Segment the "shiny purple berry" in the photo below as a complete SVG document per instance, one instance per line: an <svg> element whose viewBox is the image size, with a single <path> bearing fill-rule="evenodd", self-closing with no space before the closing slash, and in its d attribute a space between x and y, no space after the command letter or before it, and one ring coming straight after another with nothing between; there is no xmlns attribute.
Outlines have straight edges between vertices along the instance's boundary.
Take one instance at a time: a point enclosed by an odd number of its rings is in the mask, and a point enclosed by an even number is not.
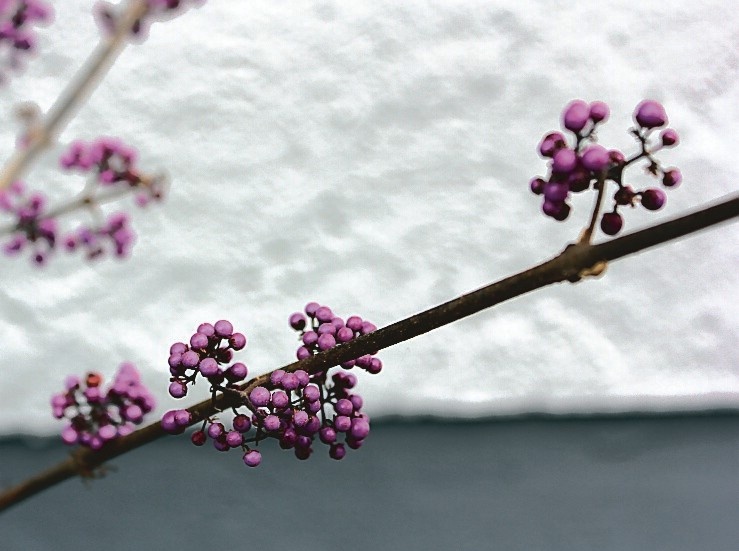
<svg viewBox="0 0 739 551"><path fill-rule="evenodd" d="M664 108L659 102L652 100L645 100L638 104L635 110L634 117L639 126L649 129L664 126L669 121Z"/></svg>
<svg viewBox="0 0 739 551"><path fill-rule="evenodd" d="M602 218L600 225L603 232L608 235L614 235L618 233L621 229L623 225L623 219L618 213L612 212L610 213L605 213Z"/></svg>
<svg viewBox="0 0 739 551"><path fill-rule="evenodd" d="M233 331L233 326L229 321L225 320L219 320L214 324L215 334L220 337L224 338L228 338L232 335Z"/></svg>
<svg viewBox="0 0 739 551"><path fill-rule="evenodd" d="M662 182L664 186L669 187L676 187L680 184L682 180L682 176L680 170L675 168L664 171Z"/></svg>
<svg viewBox="0 0 739 551"><path fill-rule="evenodd" d="M578 133L585 127L590 117L590 108L587 103L581 100L574 100L565 107L563 112L562 119L563 126L570 131Z"/></svg>
<svg viewBox="0 0 739 551"><path fill-rule="evenodd" d="M306 319L304 315L300 312L296 312L291 315L289 319L289 325L294 329L299 331L304 329L306 325Z"/></svg>
<svg viewBox="0 0 739 551"><path fill-rule="evenodd" d="M556 173L567 173L572 171L577 166L577 155L572 149L561 149L555 153L552 163L552 171Z"/></svg>
<svg viewBox="0 0 739 551"><path fill-rule="evenodd" d="M679 137L676 131L669 128L664 130L660 134L660 138L663 146L667 147L676 146L679 142Z"/></svg>
<svg viewBox="0 0 739 551"><path fill-rule="evenodd" d="M261 462L261 453L256 450L250 450L243 456L243 460L246 466L251 467L257 467Z"/></svg>
<svg viewBox="0 0 739 551"><path fill-rule="evenodd" d="M269 402L271 396L269 391L266 387L258 386L252 390L249 396L252 403L257 407L261 407L266 406Z"/></svg>
<svg viewBox="0 0 739 551"><path fill-rule="evenodd" d="M582 165L589 170L596 172L600 172L608 168L610 161L610 156L607 150L603 147L597 144L594 144L587 147L582 154Z"/></svg>
<svg viewBox="0 0 739 551"><path fill-rule="evenodd" d="M666 201L666 195L661 189L652 188L644 191L641 195L641 203L647 210L657 210L663 207Z"/></svg>
<svg viewBox="0 0 739 551"><path fill-rule="evenodd" d="M595 101L590 103L589 110L589 118L595 123L603 122L607 120L609 116L610 112L609 108L607 104L601 101Z"/></svg>

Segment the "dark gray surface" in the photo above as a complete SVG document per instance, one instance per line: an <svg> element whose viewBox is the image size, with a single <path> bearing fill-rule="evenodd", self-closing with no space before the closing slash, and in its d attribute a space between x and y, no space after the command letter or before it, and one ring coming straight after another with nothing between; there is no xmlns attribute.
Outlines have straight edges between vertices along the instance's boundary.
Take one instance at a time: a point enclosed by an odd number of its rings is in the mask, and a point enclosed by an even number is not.
<svg viewBox="0 0 739 551"><path fill-rule="evenodd" d="M3 551L177 549L423 550L427 549L576 550L722 550L739 550L739 417L733 416L632 419L530 420L467 423L395 422L375 423L365 446L338 463L325 457L322 445L310 460L301 462L275 446L269 446L259 469L246 469L235 451L227 454L191 446L183 437L171 437L114 460L117 471L86 485L75 478L0 514L0 547ZM66 450L47 441L0 440L1 485L9 485L62 458Z"/></svg>

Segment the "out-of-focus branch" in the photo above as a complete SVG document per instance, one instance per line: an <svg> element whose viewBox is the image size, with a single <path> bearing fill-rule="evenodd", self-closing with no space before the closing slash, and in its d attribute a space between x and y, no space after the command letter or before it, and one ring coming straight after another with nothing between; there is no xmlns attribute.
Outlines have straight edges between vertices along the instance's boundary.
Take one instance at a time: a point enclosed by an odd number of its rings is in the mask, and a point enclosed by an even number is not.
<svg viewBox="0 0 739 551"><path fill-rule="evenodd" d="M302 369L311 372L323 370L349 360L408 340L508 300L554 283L566 281L575 282L592 273L601 273L603 264L686 235L739 216L739 195L735 195L716 204L664 223L599 244L579 243L568 246L561 254L539 265L402 320L307 359L280 367L287 372ZM86 448L77 448L66 461L0 494L0 511L73 476L90 476L106 461L166 435L157 421L129 435L109 442L97 452ZM189 408L193 424L239 403L241 397L238 392L229 392L201 402ZM269 372L248 382L240 387L242 393L247 393L256 386L269 384Z"/></svg>
<svg viewBox="0 0 739 551"><path fill-rule="evenodd" d="M127 39L134 25L147 12L148 4L146 0L130 0L125 10L117 20L114 32L109 34L103 33L100 43L66 88L60 95L44 117L35 125L29 129L28 143L17 149L0 172L0 190L4 189L21 176L23 172L44 149L53 143L77 110L88 97L121 52L127 43Z"/></svg>

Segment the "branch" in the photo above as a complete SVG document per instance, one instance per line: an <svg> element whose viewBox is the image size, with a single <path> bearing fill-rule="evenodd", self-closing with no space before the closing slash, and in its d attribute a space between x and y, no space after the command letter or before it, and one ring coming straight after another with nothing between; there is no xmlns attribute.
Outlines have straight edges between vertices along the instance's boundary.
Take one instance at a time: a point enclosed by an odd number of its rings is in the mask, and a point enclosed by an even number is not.
<svg viewBox="0 0 739 551"><path fill-rule="evenodd" d="M348 360L392 346L476 313L505 301L549 285L565 281L575 282L592 273L599 273L603 264L726 221L739 216L739 194L721 202L667 222L596 245L581 243L570 245L559 255L539 265L464 295L314 356L282 367L286 372L301 369L308 371L324 370ZM104 462L141 446L165 435L160 423L156 422L127 436L109 442L97 452L87 448L77 448L67 460L0 494L0 512L72 476L91 476ZM189 408L193 424L235 405L242 399L237 392L229 392L201 402ZM243 394L257 386L269 384L268 372L239 387Z"/></svg>
<svg viewBox="0 0 739 551"><path fill-rule="evenodd" d="M30 142L25 146L17 149L0 172L0 190L4 189L21 176L23 172L44 149L54 142L76 110L91 93L126 45L126 40L134 25L147 11L149 3L145 0L131 0L123 13L118 19L115 31L108 36L104 33L98 46L49 110L43 120L30 128Z"/></svg>

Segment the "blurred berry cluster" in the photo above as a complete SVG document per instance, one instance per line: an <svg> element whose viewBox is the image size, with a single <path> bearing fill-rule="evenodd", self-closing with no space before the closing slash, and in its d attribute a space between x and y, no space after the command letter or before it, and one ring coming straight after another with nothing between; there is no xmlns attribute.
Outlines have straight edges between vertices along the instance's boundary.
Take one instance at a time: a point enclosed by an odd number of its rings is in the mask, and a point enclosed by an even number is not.
<svg viewBox="0 0 739 551"><path fill-rule="evenodd" d="M23 182L15 181L5 190L0 190L0 212L7 212L15 220L11 225L0 229L0 234L9 233L11 238L2 246L6 255L17 255L27 248L31 250L31 257L36 264L43 265L58 243L58 216L69 211L83 208L89 210L95 218L95 224L81 226L64 236L62 241L66 250L70 252L82 249L88 259L100 258L108 252L117 257L128 256L135 239L135 235L129 224L129 218L126 213L118 212L104 216L99 205L133 191L136 204L143 207L153 200L160 200L164 193L163 179L142 175L135 166L136 151L114 138L103 137L89 143L73 142L60 159L61 166L66 170L77 169L92 175L82 196L69 204L52 211L48 209L45 196L38 192L27 194Z"/></svg>
<svg viewBox="0 0 739 551"><path fill-rule="evenodd" d="M7 68L8 72L16 70L21 66L22 60L27 54L35 49L36 43L36 37L34 26L41 25L47 25L52 22L54 13L52 8L48 3L41 0L0 0L0 54L4 59L0 60L0 84L7 78L3 72Z"/></svg>
<svg viewBox="0 0 739 551"><path fill-rule="evenodd" d="M666 196L662 189L650 188L635 192L632 187L623 183L623 169L642 158L647 160L647 172L661 179L663 187L675 187L681 182L681 174L677 168L663 169L653 155L663 148L677 145L679 140L676 130L667 128L661 131L657 140L653 142L654 130L667 124L668 118L662 105L652 100L644 100L636 108L634 114L636 125L630 132L640 144L640 151L628 159L620 150L608 150L595 142L597 126L609 118L609 108L605 103L598 101L588 104L581 100L574 100L567 105L562 114L562 126L574 135L574 145L570 148L564 135L558 131L546 134L539 145L539 154L550 159L549 174L546 178L536 177L531 180L530 187L535 194L543 195L544 200L542 208L544 214L560 221L567 219L571 209L567 201L572 193L577 193L590 189L598 190L601 185L605 186L609 180L618 186L612 197L613 203L612 211L604 213L600 221L601 228L607 235L615 235L622 229L623 220L617 209L623 206L634 206L637 202L649 210L658 210L665 204Z"/></svg>
<svg viewBox="0 0 739 551"><path fill-rule="evenodd" d="M120 367L112 383L105 392L102 387L103 380L100 374L92 372L87 374L83 381L77 376L69 376L65 382L65 391L54 395L51 400L52 412L57 419L67 418L70 422L62 431L62 440L69 445L78 443L96 450L101 448L105 442L131 433L143 420L145 414L153 410L155 406L154 397L142 383L138 371L132 363L124 362Z"/></svg>
<svg viewBox="0 0 739 551"><path fill-rule="evenodd" d="M363 399L353 391L357 381L356 375L341 370L329 376L329 369L311 373L299 369L293 372L275 370L270 374L269 382L251 390L247 396L241 395L242 406L237 407L230 427L214 419L206 419L200 429L191 434L192 443L201 447L210 438L218 451L240 448L244 452L243 462L253 468L261 463L261 452L256 448L261 441L270 438L276 439L282 449L292 449L297 459L307 459L312 453L316 439L329 447L329 456L338 460L345 456L347 448L358 449L370 431L369 417L361 411ZM230 348L241 349L246 342L242 334L232 332L231 324L223 320L214 325L202 324L188 346L183 343L175 343L170 350L170 370L173 376L170 391L171 396L180 397L186 394L186 384L193 383L198 372L211 382L211 392L218 390L236 392L234 382L246 377L246 367L236 363L222 371L218 365L232 360ZM306 305L305 312L290 315L289 324L301 333L303 343L298 352L299 360L375 330L374 325L356 316L349 317L346 322L333 315L330 309L313 302ZM182 433L192 421L192 416L186 409L167 411L161 423L165 431L175 434ZM356 365L372 373L380 372L381 361L370 354L341 365L346 370ZM235 366L240 366L237 377L227 375ZM333 330L318 331L325 323L332 324ZM229 346L220 347L220 339L229 339ZM232 347L235 335L239 348ZM248 412L239 412L240 407L246 407ZM186 361L187 371L181 367Z"/></svg>
<svg viewBox="0 0 739 551"><path fill-rule="evenodd" d="M146 0L146 14L135 22L131 30L131 39L142 43L148 36L149 28L152 22L168 20L178 16L190 8L202 6L206 0ZM121 12L120 4L116 5L106 1L99 1L94 5L93 12L98 25L103 33L110 35L115 31Z"/></svg>

